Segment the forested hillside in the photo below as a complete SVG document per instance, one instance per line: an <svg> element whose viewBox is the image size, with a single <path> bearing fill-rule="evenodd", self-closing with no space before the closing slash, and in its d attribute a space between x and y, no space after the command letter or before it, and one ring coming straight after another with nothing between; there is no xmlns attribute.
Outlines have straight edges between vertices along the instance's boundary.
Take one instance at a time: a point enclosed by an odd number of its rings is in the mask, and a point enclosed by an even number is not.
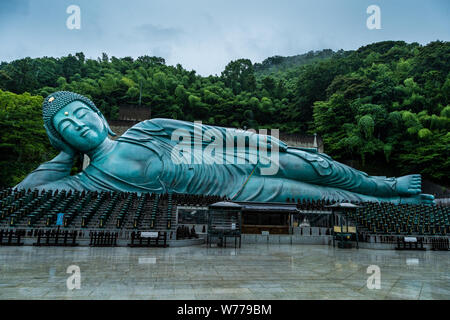
<svg viewBox="0 0 450 320"><path fill-rule="evenodd" d="M437 41L424 46L420 44L390 41L371 44L354 51L338 51L324 50L291 57L274 56L256 64L245 58L230 62L220 76L203 77L178 65L169 67L162 58L145 56L136 59L109 57L105 53L100 59L87 59L83 53L57 58L47 57L33 59L29 58L0 63L0 160L1 166L0 185L14 185L33 167L53 155L42 126L40 105L42 98L57 90L74 91L90 97L110 120L116 118L120 105L142 105L152 109L152 116L188 120L199 120L212 125L259 128L277 128L286 133L317 133L323 136L326 153L341 161L353 160L361 168L373 168L371 173L378 173L376 168L388 168L397 175L418 172L435 182L447 185L450 172L450 43Z"/></svg>

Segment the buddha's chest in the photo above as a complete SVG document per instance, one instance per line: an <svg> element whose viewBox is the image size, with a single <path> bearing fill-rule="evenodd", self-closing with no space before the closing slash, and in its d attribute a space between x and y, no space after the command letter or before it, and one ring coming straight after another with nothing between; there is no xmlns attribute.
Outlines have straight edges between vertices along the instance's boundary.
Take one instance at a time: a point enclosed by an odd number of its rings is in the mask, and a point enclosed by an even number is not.
<svg viewBox="0 0 450 320"><path fill-rule="evenodd" d="M143 184L152 183L158 179L162 170L162 164L158 156L152 151L142 147L129 144L119 144L108 156L96 163L96 166L103 171L107 172L117 178L130 183Z"/></svg>

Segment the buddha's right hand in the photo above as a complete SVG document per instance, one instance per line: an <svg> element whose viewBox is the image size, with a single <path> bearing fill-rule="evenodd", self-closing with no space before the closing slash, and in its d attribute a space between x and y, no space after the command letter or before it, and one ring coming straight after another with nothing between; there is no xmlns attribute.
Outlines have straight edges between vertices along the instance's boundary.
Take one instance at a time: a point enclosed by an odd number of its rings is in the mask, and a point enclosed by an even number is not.
<svg viewBox="0 0 450 320"><path fill-rule="evenodd" d="M58 156L58 158L62 160L66 160L70 159L73 160L76 154L76 150L67 144L63 142L61 143L52 143L52 144L56 149L60 150L60 152Z"/></svg>
<svg viewBox="0 0 450 320"><path fill-rule="evenodd" d="M74 148L69 145L64 141L60 139L54 138L52 139L51 135L52 136L51 132L47 132L47 133L49 136L50 143L51 143L53 147L60 151L61 151L60 155L64 154L69 157L72 158L74 158L77 152Z"/></svg>
<svg viewBox="0 0 450 320"><path fill-rule="evenodd" d="M64 154L72 159L74 158L77 152L76 150L75 150L71 147L65 144L64 144L60 150L61 150L60 154Z"/></svg>

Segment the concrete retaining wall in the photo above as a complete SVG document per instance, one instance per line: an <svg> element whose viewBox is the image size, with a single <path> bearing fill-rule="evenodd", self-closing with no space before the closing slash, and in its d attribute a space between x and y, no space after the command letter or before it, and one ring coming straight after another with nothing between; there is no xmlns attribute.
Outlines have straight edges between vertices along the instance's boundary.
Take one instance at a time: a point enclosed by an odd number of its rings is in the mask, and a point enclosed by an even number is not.
<svg viewBox="0 0 450 320"><path fill-rule="evenodd" d="M198 237L200 238L177 240L167 240L168 247L181 247L197 245L201 245L206 242L204 237ZM25 246L32 246L37 240L37 238L26 237L21 239ZM82 238L77 238L76 243L80 246L89 246L90 242L90 239ZM131 241L127 239L117 239L117 247L126 247ZM41 243L45 244L45 239L41 239ZM68 240L68 244L72 242Z"/></svg>
<svg viewBox="0 0 450 320"><path fill-rule="evenodd" d="M329 229L321 227L294 227L293 229L293 233L294 235L311 236L321 236L326 235L327 230L329 230Z"/></svg>
<svg viewBox="0 0 450 320"><path fill-rule="evenodd" d="M395 250L395 249L397 246L397 244L389 243L372 243L360 242L359 244L359 248L367 249L382 250ZM432 249L432 245L430 244L424 244L423 247L427 249L425 250L430 250Z"/></svg>
<svg viewBox="0 0 450 320"><path fill-rule="evenodd" d="M248 234L241 234L241 240L243 244L296 244L327 245L332 244L332 236L302 236L294 234L295 235L270 235ZM234 246L234 238L227 238L227 246Z"/></svg>

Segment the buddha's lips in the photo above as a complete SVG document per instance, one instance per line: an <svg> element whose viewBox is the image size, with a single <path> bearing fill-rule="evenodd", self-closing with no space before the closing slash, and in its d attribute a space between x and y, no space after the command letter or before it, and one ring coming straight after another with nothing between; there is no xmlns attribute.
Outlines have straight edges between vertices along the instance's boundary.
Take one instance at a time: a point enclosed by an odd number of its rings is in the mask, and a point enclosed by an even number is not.
<svg viewBox="0 0 450 320"><path fill-rule="evenodd" d="M81 132L80 136L82 137L86 136L89 131L90 131L89 128L86 128Z"/></svg>

